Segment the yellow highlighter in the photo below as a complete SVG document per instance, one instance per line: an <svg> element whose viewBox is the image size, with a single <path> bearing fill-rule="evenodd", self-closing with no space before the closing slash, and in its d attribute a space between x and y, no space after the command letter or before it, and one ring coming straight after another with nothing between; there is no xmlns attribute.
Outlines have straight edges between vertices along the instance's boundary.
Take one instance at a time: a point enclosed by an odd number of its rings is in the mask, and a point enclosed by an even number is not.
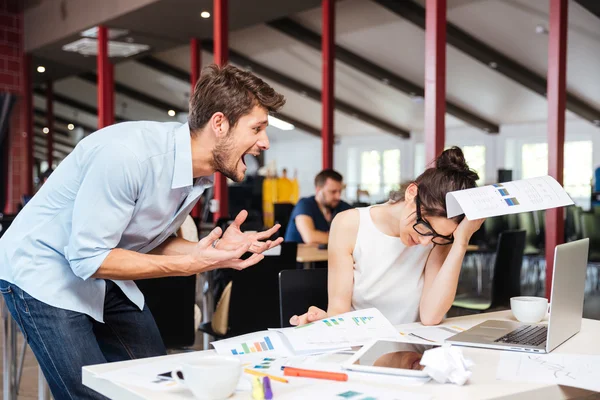
<svg viewBox="0 0 600 400"><path fill-rule="evenodd" d="M252 398L255 400L264 400L264 392L263 385L259 377L253 375L252 380Z"/></svg>

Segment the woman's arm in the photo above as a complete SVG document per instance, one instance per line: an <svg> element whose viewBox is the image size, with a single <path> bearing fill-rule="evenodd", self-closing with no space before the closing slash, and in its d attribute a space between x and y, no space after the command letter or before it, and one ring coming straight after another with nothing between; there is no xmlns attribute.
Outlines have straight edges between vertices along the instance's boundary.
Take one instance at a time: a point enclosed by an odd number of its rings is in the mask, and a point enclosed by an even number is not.
<svg viewBox="0 0 600 400"><path fill-rule="evenodd" d="M469 221L465 218L459 225L454 234L455 240L451 246L435 246L432 251L427 261L425 269L425 281L420 303L420 320L425 325L434 325L439 324L453 303L456 293L460 272L468 243L473 233L479 229L484 219Z"/></svg>
<svg viewBox="0 0 600 400"><path fill-rule="evenodd" d="M353 277L353 256L354 246L357 236L359 221L359 211L353 209L341 213L336 216L332 222L330 233L328 249L328 307L326 312L312 305L306 313L299 316L293 316L290 320L290 324L295 325L302 325L307 323L325 318L329 315L336 315L351 311L351 302L354 282Z"/></svg>

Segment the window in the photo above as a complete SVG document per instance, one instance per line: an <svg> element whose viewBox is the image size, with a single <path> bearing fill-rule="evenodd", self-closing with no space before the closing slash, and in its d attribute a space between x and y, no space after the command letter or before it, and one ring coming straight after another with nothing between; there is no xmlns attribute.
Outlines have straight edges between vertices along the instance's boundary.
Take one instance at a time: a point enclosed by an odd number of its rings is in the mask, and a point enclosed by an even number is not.
<svg viewBox="0 0 600 400"><path fill-rule="evenodd" d="M381 182L381 160L380 153L374 150L372 151L366 151L361 153L361 175L360 184L362 190L367 190L371 196L379 194Z"/></svg>
<svg viewBox="0 0 600 400"><path fill-rule="evenodd" d="M383 175L384 189L383 194L387 196L390 191L399 189L400 179L400 149L395 149L393 150L385 150L383 153Z"/></svg>
<svg viewBox="0 0 600 400"><path fill-rule="evenodd" d="M390 191L397 189L400 183L400 149L391 149L382 151L372 150L362 152L360 160L360 188L369 192L372 201L380 198L386 198Z"/></svg>
<svg viewBox="0 0 600 400"><path fill-rule="evenodd" d="M563 185L565 189L570 196L576 198L590 198L590 188L593 171L592 164L592 141L575 141L565 143L564 156L564 178ZM548 148L547 143L538 143L534 144L524 144L522 148L522 179L530 178L538 176L543 176L548 174Z"/></svg>
<svg viewBox="0 0 600 400"><path fill-rule="evenodd" d="M564 185L565 189L572 197L579 198L590 198L591 192L591 182L593 173L592 150L592 141L578 141L576 142L569 142L565 143L564 176Z"/></svg>
<svg viewBox="0 0 600 400"><path fill-rule="evenodd" d="M469 146L464 146L461 148L464 154L466 162L471 169L477 172L479 179L477 182L478 186L482 185L486 183L485 168L486 151L486 147L482 145L473 145Z"/></svg>
<svg viewBox="0 0 600 400"><path fill-rule="evenodd" d="M522 168L521 179L526 179L540 176L544 176L548 174L548 156L547 143L535 143L533 144L524 144L522 147Z"/></svg>

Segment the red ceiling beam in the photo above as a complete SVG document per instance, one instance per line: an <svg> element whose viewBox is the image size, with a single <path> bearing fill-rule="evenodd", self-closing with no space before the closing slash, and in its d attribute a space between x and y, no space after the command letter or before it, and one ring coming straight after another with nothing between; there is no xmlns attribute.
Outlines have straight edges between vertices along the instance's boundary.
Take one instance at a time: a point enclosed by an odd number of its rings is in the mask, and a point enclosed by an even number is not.
<svg viewBox="0 0 600 400"><path fill-rule="evenodd" d="M562 186L563 182L565 127L566 97L567 36L568 14L568 0L550 0L549 31L547 95L548 103L548 171ZM555 246L564 242L564 229L563 208L555 208L546 211L546 278L545 289L546 298L550 297L553 272Z"/></svg>
<svg viewBox="0 0 600 400"><path fill-rule="evenodd" d="M425 50L425 142L426 162L431 162L443 151L445 140L446 84L446 9L446 0L426 0L426 26L425 33L426 39Z"/></svg>

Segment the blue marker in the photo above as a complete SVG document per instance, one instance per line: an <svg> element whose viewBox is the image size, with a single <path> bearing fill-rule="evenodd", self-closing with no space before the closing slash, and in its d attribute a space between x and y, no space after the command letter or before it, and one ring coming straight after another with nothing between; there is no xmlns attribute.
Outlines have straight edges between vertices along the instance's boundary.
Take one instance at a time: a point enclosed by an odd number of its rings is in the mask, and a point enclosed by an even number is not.
<svg viewBox="0 0 600 400"><path fill-rule="evenodd" d="M265 400L269 400L273 399L273 394L272 392L270 379L268 376L264 376L263 379L264 398Z"/></svg>

